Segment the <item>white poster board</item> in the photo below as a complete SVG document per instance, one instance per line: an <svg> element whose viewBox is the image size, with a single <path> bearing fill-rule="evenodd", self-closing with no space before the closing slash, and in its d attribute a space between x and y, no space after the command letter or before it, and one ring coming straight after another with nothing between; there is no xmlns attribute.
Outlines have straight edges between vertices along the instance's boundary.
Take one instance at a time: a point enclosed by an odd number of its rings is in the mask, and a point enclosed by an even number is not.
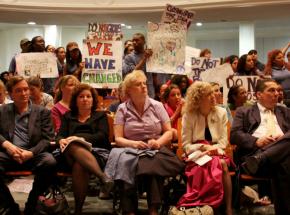
<svg viewBox="0 0 290 215"><path fill-rule="evenodd" d="M192 57L191 60L191 71L189 75L193 80L199 80L200 78L200 74L205 71L209 69L215 68L221 64L221 59L219 58L213 58L197 57Z"/></svg>
<svg viewBox="0 0 290 215"><path fill-rule="evenodd" d="M243 86L246 89L247 93L247 99L250 101L256 101L255 93L256 83L257 85L257 80L261 78L258 76L232 76L226 79L226 84L223 88L223 100L226 105L227 101L227 98L230 87L234 86L235 85Z"/></svg>
<svg viewBox="0 0 290 215"><path fill-rule="evenodd" d="M85 62L85 66L82 75L81 82L89 84L95 88L118 88L119 84L122 80L122 50L123 50L121 41L111 41L89 40L83 40L83 61Z"/></svg>
<svg viewBox="0 0 290 215"><path fill-rule="evenodd" d="M184 65L185 59L186 34L186 30L184 26L175 24L166 24L148 23L148 48L151 48L154 54L148 59L146 64L148 72L160 73L177 74L185 74L185 69Z"/></svg>
<svg viewBox="0 0 290 215"><path fill-rule="evenodd" d="M40 78L53 78L58 77L57 59L56 58L54 54L50 53L39 53L35 52L37 53L23 53L16 55L15 60L16 58L16 73L21 76L27 78L31 76L40 76Z"/></svg>

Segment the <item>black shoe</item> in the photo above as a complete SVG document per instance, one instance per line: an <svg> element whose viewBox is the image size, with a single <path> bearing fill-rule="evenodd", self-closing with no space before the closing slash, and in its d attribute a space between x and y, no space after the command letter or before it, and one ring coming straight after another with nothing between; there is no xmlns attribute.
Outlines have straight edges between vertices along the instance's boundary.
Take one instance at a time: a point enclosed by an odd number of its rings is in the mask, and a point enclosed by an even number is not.
<svg viewBox="0 0 290 215"><path fill-rule="evenodd" d="M112 190L114 186L114 181L112 179L106 178L108 179L104 181L101 186L101 192L105 194L109 195L109 194Z"/></svg>
<svg viewBox="0 0 290 215"><path fill-rule="evenodd" d="M241 165L246 174L252 175L256 174L258 170L260 165L264 160L263 156L261 154L257 154L257 155L247 157L245 160L245 162Z"/></svg>

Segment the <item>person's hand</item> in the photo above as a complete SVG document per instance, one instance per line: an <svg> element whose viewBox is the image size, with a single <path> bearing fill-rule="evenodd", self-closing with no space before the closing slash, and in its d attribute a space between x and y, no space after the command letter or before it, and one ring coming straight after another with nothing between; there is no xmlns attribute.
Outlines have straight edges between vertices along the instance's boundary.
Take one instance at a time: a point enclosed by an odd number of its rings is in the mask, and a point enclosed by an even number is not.
<svg viewBox="0 0 290 215"><path fill-rule="evenodd" d="M34 156L32 152L27 150L22 150L21 157L22 163L26 162L26 161L31 159L32 157L33 159L33 155Z"/></svg>
<svg viewBox="0 0 290 215"><path fill-rule="evenodd" d="M210 156L215 156L219 155L218 150L216 149L210 149L212 150L208 150L207 149L206 154Z"/></svg>
<svg viewBox="0 0 290 215"><path fill-rule="evenodd" d="M134 141L133 146L132 147L136 149L147 149L148 148L148 144L144 143L146 142L140 141Z"/></svg>
<svg viewBox="0 0 290 215"><path fill-rule="evenodd" d="M152 49L145 49L144 51L144 55L145 59L147 59L151 57L153 53Z"/></svg>
<svg viewBox="0 0 290 215"><path fill-rule="evenodd" d="M15 153L12 157L17 163L22 164L23 162L21 155L17 153Z"/></svg>
<svg viewBox="0 0 290 215"><path fill-rule="evenodd" d="M256 145L257 146L260 148L265 146L276 141L278 137L279 138L281 137L279 136L275 136L269 135L271 136L265 136L258 139L257 138Z"/></svg>
<svg viewBox="0 0 290 215"><path fill-rule="evenodd" d="M2 146L10 156L15 157L13 156L17 157L18 154L20 156L22 152L22 149L14 145L10 142L6 140L6 141L3 142Z"/></svg>
<svg viewBox="0 0 290 215"><path fill-rule="evenodd" d="M69 142L69 140L67 139L61 139L59 142L60 148L62 152L66 147Z"/></svg>
<svg viewBox="0 0 290 215"><path fill-rule="evenodd" d="M154 149L158 149L156 150L160 149L161 146L160 145L157 141L158 140L152 139L151 138L148 142L148 144L149 148Z"/></svg>
<svg viewBox="0 0 290 215"><path fill-rule="evenodd" d="M85 66L85 62L80 62L79 65L79 70L82 70Z"/></svg>

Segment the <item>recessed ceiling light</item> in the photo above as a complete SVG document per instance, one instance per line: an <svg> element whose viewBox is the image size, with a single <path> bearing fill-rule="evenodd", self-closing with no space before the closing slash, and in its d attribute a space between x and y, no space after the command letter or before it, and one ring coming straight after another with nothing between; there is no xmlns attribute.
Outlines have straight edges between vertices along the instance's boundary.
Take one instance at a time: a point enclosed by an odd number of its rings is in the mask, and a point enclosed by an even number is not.
<svg viewBox="0 0 290 215"><path fill-rule="evenodd" d="M31 25L35 25L36 23L32 21L28 22L27 24Z"/></svg>
<svg viewBox="0 0 290 215"><path fill-rule="evenodd" d="M126 28L128 29L132 29L132 26L131 25L127 25Z"/></svg>
<svg viewBox="0 0 290 215"><path fill-rule="evenodd" d="M197 26L202 26L203 24L201 22L197 22L196 25Z"/></svg>
<svg viewBox="0 0 290 215"><path fill-rule="evenodd" d="M121 23L121 26L123 27L127 26L123 23Z"/></svg>

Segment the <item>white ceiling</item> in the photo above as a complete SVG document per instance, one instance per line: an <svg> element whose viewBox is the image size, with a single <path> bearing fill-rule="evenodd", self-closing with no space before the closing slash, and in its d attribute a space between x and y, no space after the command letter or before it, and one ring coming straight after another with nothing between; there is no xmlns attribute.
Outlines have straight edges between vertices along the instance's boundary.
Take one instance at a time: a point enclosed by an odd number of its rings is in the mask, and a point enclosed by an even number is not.
<svg viewBox="0 0 290 215"><path fill-rule="evenodd" d="M60 25L72 25L76 26L80 25L84 26L91 22L122 23L134 26L145 26L148 21L159 22L160 18L167 2L183 8L196 12L195 21L208 22L228 22L255 21L282 20L290 20L290 0L276 0L272 1L268 0L176 0L172 1L166 0L148 0L144 1L128 0L49 0L0 0L0 22L5 23L10 23L25 24L30 21L34 21L38 24L43 25L49 25L53 24Z"/></svg>

